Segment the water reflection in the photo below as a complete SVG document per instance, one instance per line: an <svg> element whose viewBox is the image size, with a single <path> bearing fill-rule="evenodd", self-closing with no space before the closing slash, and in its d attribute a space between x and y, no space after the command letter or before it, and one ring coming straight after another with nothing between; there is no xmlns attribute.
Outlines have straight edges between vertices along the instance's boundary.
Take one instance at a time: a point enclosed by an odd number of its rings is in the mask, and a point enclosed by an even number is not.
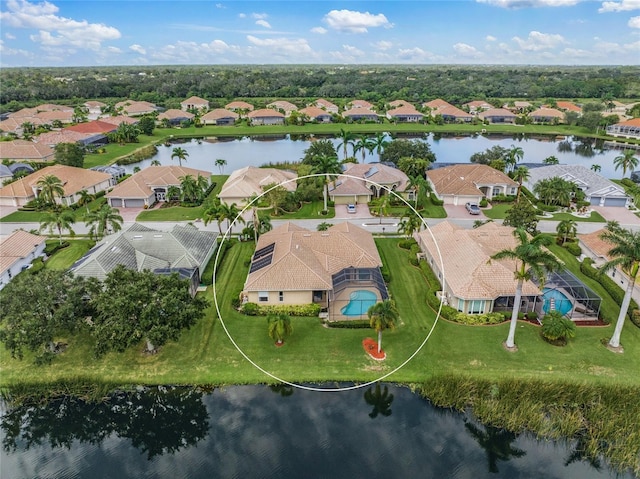
<svg viewBox="0 0 640 479"><path fill-rule="evenodd" d="M394 398L393 394L390 394L387 386L385 385L383 391L380 386L380 383L376 383L375 388L371 387L364 393L364 397L365 401L368 405L373 406L373 410L369 413L369 417L373 419L380 415L387 417L392 414L391 405Z"/></svg>
<svg viewBox="0 0 640 479"><path fill-rule="evenodd" d="M516 434L501 428L497 428L492 426L483 426L481 428L470 422L466 422L465 427L481 448L485 449L488 466L489 473L499 473L498 461L506 462L514 458L519 458L526 455L525 451L511 445L517 438Z"/></svg>

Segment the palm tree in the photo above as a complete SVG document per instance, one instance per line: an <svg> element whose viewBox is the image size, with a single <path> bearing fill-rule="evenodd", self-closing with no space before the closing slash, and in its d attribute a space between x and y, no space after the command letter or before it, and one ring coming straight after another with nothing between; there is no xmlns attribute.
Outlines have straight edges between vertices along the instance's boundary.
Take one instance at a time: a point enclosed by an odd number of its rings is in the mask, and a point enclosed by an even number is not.
<svg viewBox="0 0 640 479"><path fill-rule="evenodd" d="M182 201L186 203L195 203L199 197L199 188L196 181L192 175L187 175L179 177L180 182L181 196Z"/></svg>
<svg viewBox="0 0 640 479"><path fill-rule="evenodd" d="M623 179L627 172L628 171L632 171L637 168L640 161L635 155L634 150L628 149L629 150L624 150L623 154L614 158L613 162L615 166L615 171L622 167L623 173Z"/></svg>
<svg viewBox="0 0 640 479"><path fill-rule="evenodd" d="M524 152L522 148L511 144L511 148L512 149L508 150L506 161L507 165L513 170L518 162L524 157Z"/></svg>
<svg viewBox="0 0 640 479"><path fill-rule="evenodd" d="M287 315L281 314L270 314L267 318L269 337L276 342L276 345L282 345L285 339L292 334L293 330L290 319Z"/></svg>
<svg viewBox="0 0 640 479"><path fill-rule="evenodd" d="M389 143L390 142L386 139L386 135L384 133L378 132L380 133L377 133L376 137L372 139L372 143L374 148L378 155L378 159L380 160L380 157L384 149Z"/></svg>
<svg viewBox="0 0 640 479"><path fill-rule="evenodd" d="M367 151L371 151L372 147L372 140L362 134L361 136L357 138L353 146L354 154L361 150L362 154L362 163L364 163L366 154Z"/></svg>
<svg viewBox="0 0 640 479"><path fill-rule="evenodd" d="M87 213L89 213L89 203L92 201L94 197L85 189L84 189L79 192L79 198L77 202L78 206L85 206L86 208Z"/></svg>
<svg viewBox="0 0 640 479"><path fill-rule="evenodd" d="M224 168L227 164L227 161L219 158L215 160L215 165L219 168L221 176L223 174Z"/></svg>
<svg viewBox="0 0 640 479"><path fill-rule="evenodd" d="M412 189L415 191L414 200L414 207L419 210L419 206L423 204L426 199L428 194L431 193L431 187L430 183L426 181L424 177L420 176L410 176L407 186L408 191Z"/></svg>
<svg viewBox="0 0 640 479"><path fill-rule="evenodd" d="M85 225L90 226L95 234L97 239L107 233L120 231L122 227L123 219L120 215L118 209L112 207L108 204L104 204L101 208L87 215L85 219Z"/></svg>
<svg viewBox="0 0 640 479"><path fill-rule="evenodd" d="M369 308L367 313L371 327L376 330L378 337L378 353L381 353L382 331L386 329L394 330L395 324L399 317L399 315L394 301L390 299L386 299L373 305Z"/></svg>
<svg viewBox="0 0 640 479"><path fill-rule="evenodd" d="M328 209L327 203L328 199L328 186L331 178L336 175L342 172L341 166L337 157L334 157L323 155L316 157L316 163L311 172L315 174L324 174L324 187L323 191L324 207L324 212Z"/></svg>
<svg viewBox="0 0 640 479"><path fill-rule="evenodd" d="M203 214L203 222L206 227L211 221L216 221L219 229L220 234L222 234L222 230L221 225L222 220L219 213L221 208L221 204L220 199L216 198L211 201L207 201L204 207Z"/></svg>
<svg viewBox="0 0 640 479"><path fill-rule="evenodd" d="M529 179L530 175L529 169L525 166L519 166L514 170L513 175L513 179L518 182L518 187L516 201L519 201L521 194L522 186L523 182Z"/></svg>
<svg viewBox="0 0 640 479"><path fill-rule="evenodd" d="M220 203L220 205L218 208L218 217L220 221L227 220L227 229L229 230L231 228L233 221L237 218L240 223L244 224L245 220L240 216L240 210L235 203L230 204L224 203Z"/></svg>
<svg viewBox="0 0 640 479"><path fill-rule="evenodd" d="M557 237L562 239L562 244L566 243L568 239L573 239L577 232L577 225L576 221L568 219L569 220L561 220L556 227Z"/></svg>
<svg viewBox="0 0 640 479"><path fill-rule="evenodd" d="M364 394L364 399L368 405L373 406L373 410L369 413L369 417L372 419L376 418L379 414L386 417L390 416L392 413L390 406L394 399L394 395L388 393L388 388L385 384L384 390L381 390L379 381L377 384L376 382L375 393L371 387Z"/></svg>
<svg viewBox="0 0 640 479"><path fill-rule="evenodd" d="M543 164L548 165L555 165L559 164L559 159L553 155L548 157L543 160Z"/></svg>
<svg viewBox="0 0 640 479"><path fill-rule="evenodd" d="M182 161L186 161L186 158L190 155L187 151L180 147L174 147L172 151L171 158L172 159L177 158L179 162L179 165L182 166Z"/></svg>
<svg viewBox="0 0 640 479"><path fill-rule="evenodd" d="M403 234L408 238L412 237L412 236L416 231L420 231L422 225L422 221L419 216L414 213L414 211L409 208L407 208L398 225L398 233Z"/></svg>
<svg viewBox="0 0 640 479"><path fill-rule="evenodd" d="M601 171L601 165L597 164L592 164L590 168L593 171L597 173Z"/></svg>
<svg viewBox="0 0 640 479"><path fill-rule="evenodd" d="M39 197L47 204L54 204L56 197L60 197L64 196L64 189L62 181L57 177L53 175L46 175L37 180L36 186L40 189L40 193Z"/></svg>
<svg viewBox="0 0 640 479"><path fill-rule="evenodd" d="M181 192L180 188L178 186L172 185L167 188L166 196L165 196L167 201L170 201L179 200Z"/></svg>
<svg viewBox="0 0 640 479"><path fill-rule="evenodd" d="M151 161L150 166L161 166L161 162L157 159L155 159Z"/></svg>
<svg viewBox="0 0 640 479"><path fill-rule="evenodd" d="M208 179L204 176L198 174L195 181L198 189L198 200L203 200L204 194L207 190L208 189L210 184Z"/></svg>
<svg viewBox="0 0 640 479"><path fill-rule="evenodd" d="M547 236L537 235L531 239L523 228L516 228L513 233L519 243L512 249L503 249L490 257L494 260L515 260L514 276L517 281L514 303L508 336L505 345L510 350L515 350L515 333L522 294L523 284L525 280L537 279L542 287L548 273L561 269L561 265L555 256L543 248L551 244L551 238Z"/></svg>
<svg viewBox="0 0 640 479"><path fill-rule="evenodd" d="M344 159L348 158L347 157L348 151L348 145L352 145L353 148L355 136L352 132L341 128L340 131L339 137L341 141L338 146L343 148Z"/></svg>
<svg viewBox="0 0 640 479"><path fill-rule="evenodd" d="M321 222L316 226L317 231L327 231L332 225L331 223L325 222Z"/></svg>
<svg viewBox="0 0 640 479"><path fill-rule="evenodd" d="M270 216L268 214L257 211L254 207L252 214L252 221L248 223L247 227L243 229L242 234L248 236L253 236L256 243L260 235L269 231L273 228L271 222Z"/></svg>
<svg viewBox="0 0 640 479"><path fill-rule="evenodd" d="M609 346L616 349L620 348L620 339L625 317L628 311L634 286L640 272L640 231L633 231L624 229L615 224L608 223L604 231L600 236L601 239L611 244L612 248L609 250L608 254L612 259L606 262L601 268L604 272L620 267L629 279L613 335L609 342Z"/></svg>
<svg viewBox="0 0 640 479"><path fill-rule="evenodd" d="M71 236L76 235L72 228L72 227L75 222L73 211L67 208L51 210L45 214L41 220L40 225L40 230L49 229L49 233L52 234L55 227L58 232L60 245L62 242L62 233L64 230L68 230Z"/></svg>

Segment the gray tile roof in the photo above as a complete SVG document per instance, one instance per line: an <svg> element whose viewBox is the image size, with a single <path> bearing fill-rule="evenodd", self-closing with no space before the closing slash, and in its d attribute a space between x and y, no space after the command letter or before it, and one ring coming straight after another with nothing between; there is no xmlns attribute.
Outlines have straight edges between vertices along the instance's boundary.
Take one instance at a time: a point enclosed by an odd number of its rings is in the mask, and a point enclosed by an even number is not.
<svg viewBox="0 0 640 479"><path fill-rule="evenodd" d="M585 193L587 197L595 195L600 196L608 196L627 197L623 188L593 171L586 167L581 165L551 165L534 168L529 169L529 178L524 184L531 192L536 183L543 179L559 177L577 184Z"/></svg>

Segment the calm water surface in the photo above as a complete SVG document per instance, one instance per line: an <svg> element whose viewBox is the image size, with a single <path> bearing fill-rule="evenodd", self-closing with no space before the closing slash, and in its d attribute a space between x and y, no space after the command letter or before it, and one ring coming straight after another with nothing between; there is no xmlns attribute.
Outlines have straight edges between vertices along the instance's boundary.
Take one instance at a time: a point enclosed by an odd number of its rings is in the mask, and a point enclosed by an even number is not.
<svg viewBox="0 0 640 479"><path fill-rule="evenodd" d="M520 147L524 150L523 163L534 163L541 164L546 157L556 156L562 164L581 164L589 168L593 164L601 165L601 175L610 178L622 178L622 171L615 171L613 159L621 154L620 150L606 149L594 143L585 143L578 139L568 138L566 143L554 140L528 139L504 137L435 137L431 134L420 140L428 142L439 163L466 163L474 153L484 151L496 145L509 149L513 145ZM178 145L187 151L189 155L184 165L218 174L220 170L215 166L215 160L219 158L228 161L223 173L228 174L232 171L247 166L259 166L273 162L300 162L312 140L308 139L292 139L287 135L269 137L245 137L238 139L230 138L222 141L214 139L190 140ZM147 166L155 159L164 165L177 164L178 160L172 160L171 155L174 145L169 146L159 145L157 156L139 163L125 166L129 173L137 166L143 168ZM366 153L365 162L379 161L377 153L372 155ZM330 138L337 148L340 143L340 139ZM570 146L572 151L560 151L563 146ZM357 152L358 161L362 161L361 152ZM342 148L337 153L342 158ZM351 147L348 154L352 154Z"/></svg>
<svg viewBox="0 0 640 479"><path fill-rule="evenodd" d="M469 416L433 407L425 400L404 388L390 385L386 395L384 388L343 392L309 392L285 387L247 386L230 387L207 392L178 388L153 388L118 394L100 404L89 404L70 398L39 406L2 411L0 437L3 446L0 458L0 475L3 479L24 478L270 478L491 478L631 478L631 474L615 475L603 461L588 462L581 458L579 444L539 441L526 434L518 435L479 424Z"/></svg>

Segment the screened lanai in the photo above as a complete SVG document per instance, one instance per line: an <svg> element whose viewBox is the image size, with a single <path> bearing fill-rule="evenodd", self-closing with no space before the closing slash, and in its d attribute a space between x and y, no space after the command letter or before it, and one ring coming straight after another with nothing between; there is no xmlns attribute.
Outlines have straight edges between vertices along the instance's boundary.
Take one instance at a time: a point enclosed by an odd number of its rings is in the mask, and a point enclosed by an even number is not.
<svg viewBox="0 0 640 479"><path fill-rule="evenodd" d="M543 304L542 308L544 313L553 310L559 311L569 318L575 320L598 320L601 304L601 298L568 270L563 270L558 272L550 273L543 287Z"/></svg>

